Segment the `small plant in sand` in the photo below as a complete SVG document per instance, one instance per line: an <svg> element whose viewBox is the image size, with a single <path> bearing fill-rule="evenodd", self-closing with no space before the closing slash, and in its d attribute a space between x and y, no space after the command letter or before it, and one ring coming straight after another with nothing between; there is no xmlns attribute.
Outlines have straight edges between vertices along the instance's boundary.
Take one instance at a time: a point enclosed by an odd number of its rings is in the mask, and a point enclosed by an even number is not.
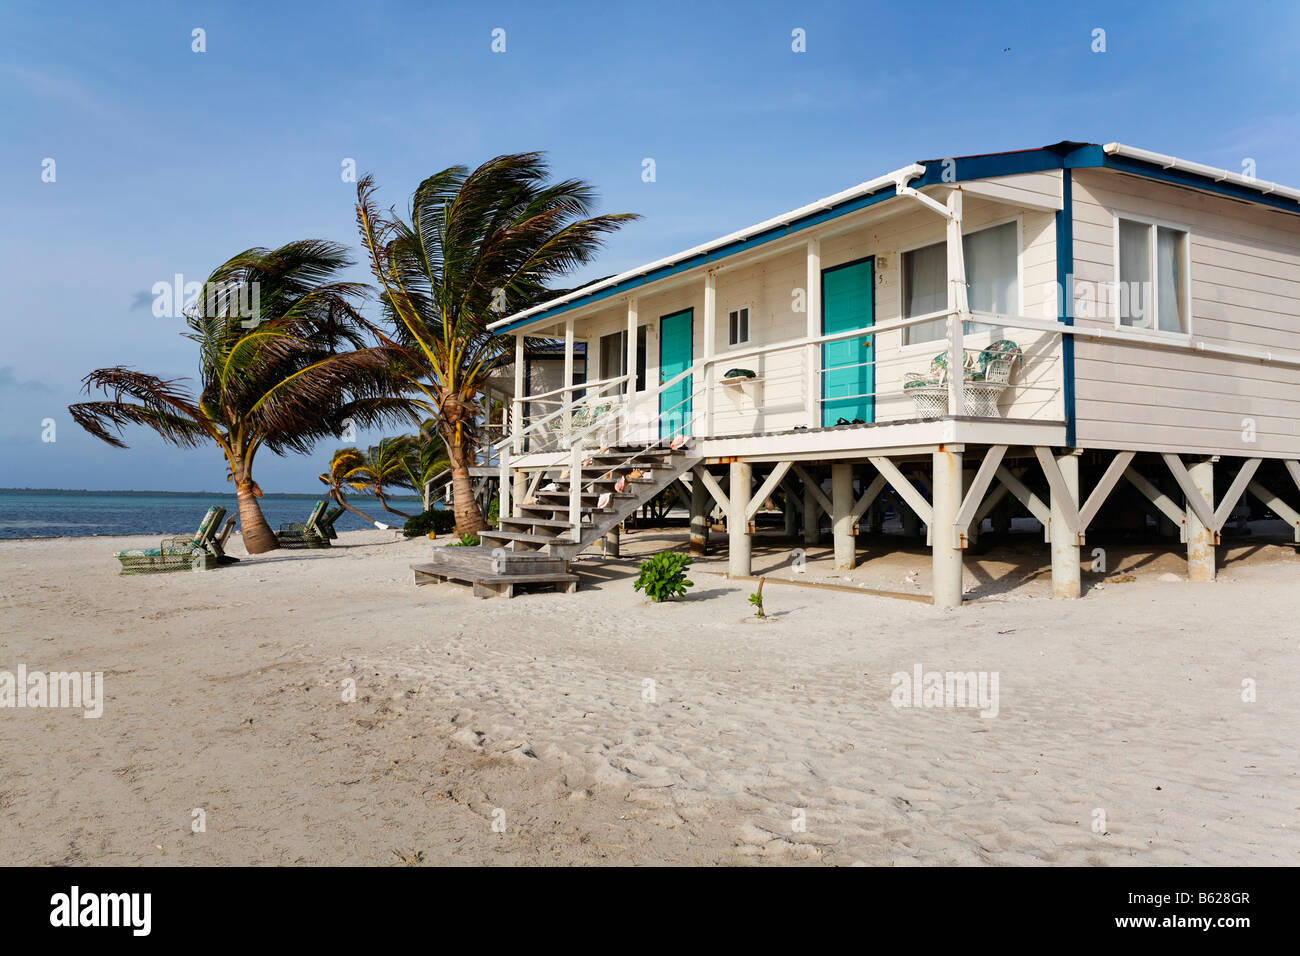
<svg viewBox="0 0 1300 956"><path fill-rule="evenodd" d="M634 585L635 590L644 591L651 601L660 602L686 593L687 589L693 586L693 582L686 578L686 568L692 564L692 558L687 555L675 552L661 552L640 564L638 577Z"/></svg>
<svg viewBox="0 0 1300 956"><path fill-rule="evenodd" d="M461 535L457 541L452 542L452 546L476 547L480 544L480 540L478 536L472 533L466 533Z"/></svg>
<svg viewBox="0 0 1300 956"><path fill-rule="evenodd" d="M755 616L761 619L765 618L762 590L765 579L760 578L756 592L748 596L749 603L755 607Z"/></svg>

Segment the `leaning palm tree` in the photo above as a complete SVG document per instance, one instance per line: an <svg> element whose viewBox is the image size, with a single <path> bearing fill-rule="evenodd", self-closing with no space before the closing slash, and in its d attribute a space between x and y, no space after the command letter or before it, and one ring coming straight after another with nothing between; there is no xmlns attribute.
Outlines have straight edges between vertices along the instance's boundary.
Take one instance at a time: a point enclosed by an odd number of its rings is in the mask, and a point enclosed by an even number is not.
<svg viewBox="0 0 1300 956"><path fill-rule="evenodd" d="M321 240L301 240L274 249L254 248L240 253L213 271L185 316L187 334L199 347L198 395L173 380L120 366L95 370L83 379L85 390L101 389L108 398L71 405L72 418L91 434L114 446L127 447L120 436L125 425L145 425L176 446L195 447L210 442L221 449L237 491L243 540L249 553L261 553L279 546L257 503L262 494L253 476L254 458L263 447L277 454L308 452L319 439L336 436L349 419L357 428L415 419L410 402L401 396L393 364L404 361L401 352L388 345L367 346L368 336L375 331L355 310L365 286L335 279L351 262L343 245Z"/></svg>
<svg viewBox="0 0 1300 956"><path fill-rule="evenodd" d="M413 516L391 506L387 500L386 489L408 487L408 457L414 449L415 439L410 435L382 439L366 451L366 470L370 483L370 489L385 510L406 520Z"/></svg>
<svg viewBox="0 0 1300 956"><path fill-rule="evenodd" d="M382 523L364 513L347 500L346 489L364 493L372 488L368 457L357 448L341 448L332 453L327 472L319 476L319 480L329 488L330 497L341 507L357 515L365 521L378 527L387 527Z"/></svg>
<svg viewBox="0 0 1300 956"><path fill-rule="evenodd" d="M488 331L490 321L555 295L552 282L593 259L605 235L636 216L625 214L589 216L595 200L593 188L579 180L548 181L549 171L540 152L498 156L472 171L458 165L432 175L416 188L406 220L392 210L383 214L374 201L375 184L368 175L358 183L357 221L372 271L380 286L380 299L396 345L403 349L417 399L437 421L451 465L457 533L477 532L486 526L472 492L469 471L484 441L478 404L488 374L504 355L504 339Z"/></svg>

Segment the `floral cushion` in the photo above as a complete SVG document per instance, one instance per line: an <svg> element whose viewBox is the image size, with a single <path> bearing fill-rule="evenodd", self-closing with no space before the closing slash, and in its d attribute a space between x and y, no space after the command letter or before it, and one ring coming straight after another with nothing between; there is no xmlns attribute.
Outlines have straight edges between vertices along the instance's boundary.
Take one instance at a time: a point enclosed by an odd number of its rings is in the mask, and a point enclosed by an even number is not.
<svg viewBox="0 0 1300 956"><path fill-rule="evenodd" d="M985 372L992 361L1009 359L1013 362L1021 358L1021 350L1017 344L1007 339L1001 339L989 345L980 352L978 358L979 368Z"/></svg>

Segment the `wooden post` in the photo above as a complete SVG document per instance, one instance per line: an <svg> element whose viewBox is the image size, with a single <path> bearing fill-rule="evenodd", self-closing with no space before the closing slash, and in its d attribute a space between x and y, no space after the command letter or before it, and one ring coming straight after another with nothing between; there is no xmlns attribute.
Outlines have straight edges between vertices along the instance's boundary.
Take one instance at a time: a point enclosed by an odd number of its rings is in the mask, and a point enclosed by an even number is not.
<svg viewBox="0 0 1300 956"><path fill-rule="evenodd" d="M803 519L803 534L805 545L815 545L819 539L819 507L809 482L805 480L803 484L803 502L804 506ZM816 477L810 473L809 478Z"/></svg>
<svg viewBox="0 0 1300 956"><path fill-rule="evenodd" d="M512 496L514 503L514 516L517 517L521 514L521 507L527 495L527 474L522 470L513 470L512 487Z"/></svg>
<svg viewBox="0 0 1300 956"><path fill-rule="evenodd" d="M799 532L798 512L794 505L793 495L788 485L782 488L782 511L784 523L784 535L789 538L795 537Z"/></svg>
<svg viewBox="0 0 1300 956"><path fill-rule="evenodd" d="M955 547L950 529L956 524L963 496L962 477L962 453L941 448L932 454L932 503L933 515L931 540L932 554L933 603L940 608L957 608L962 602L963 551Z"/></svg>
<svg viewBox="0 0 1300 956"><path fill-rule="evenodd" d="M748 462L734 461L730 465L730 477L728 525L729 540L728 573L730 577L747 577L752 573L752 542L748 526L747 514L752 488L752 467Z"/></svg>
<svg viewBox="0 0 1300 956"><path fill-rule="evenodd" d="M1065 515L1066 507L1054 490L1050 497L1049 526L1052 578L1052 597L1060 599L1075 599L1081 596L1080 557L1080 548L1077 535L1070 531ZM1054 457L1071 497L1070 510L1077 513L1079 506L1079 461L1077 453L1068 452Z"/></svg>
<svg viewBox="0 0 1300 956"><path fill-rule="evenodd" d="M584 457L584 441L580 438L573 442L571 447L570 466L570 488L568 518L571 525L571 537L576 543L581 541L581 507L582 465Z"/></svg>
<svg viewBox="0 0 1300 956"><path fill-rule="evenodd" d="M711 361L716 351L716 277L713 271L708 271L705 276L702 355L703 367L701 372L704 403L704 435L713 435L715 408L714 384L716 369Z"/></svg>
<svg viewBox="0 0 1300 956"><path fill-rule="evenodd" d="M821 333L822 305L821 300L821 267L820 240L811 238L807 243L806 264L806 334L808 338L818 337ZM807 425L811 428L820 427L820 400L822 392L820 370L820 346L812 344L807 346L805 360L805 373L807 404Z"/></svg>
<svg viewBox="0 0 1300 956"><path fill-rule="evenodd" d="M617 525L605 534L604 540L605 556L615 558L620 557L620 529Z"/></svg>
<svg viewBox="0 0 1300 956"><path fill-rule="evenodd" d="M565 338L564 366L562 404L564 408L563 419L564 434L570 434L572 426L572 412L574 365L574 321L571 317L566 320L564 328Z"/></svg>
<svg viewBox="0 0 1300 956"><path fill-rule="evenodd" d="M692 554L704 555L708 554L709 526L709 515L713 499L703 482L697 476L692 480L691 491L690 530L690 550Z"/></svg>
<svg viewBox="0 0 1300 956"><path fill-rule="evenodd" d="M636 374L638 361L637 342L638 316L638 300L631 297L628 301L627 316L627 342L625 363L627 379L625 391L629 401L636 390Z"/></svg>
<svg viewBox="0 0 1300 956"><path fill-rule="evenodd" d="M949 214L946 237L947 265L949 279L948 290L948 357L949 415L959 416L964 414L963 367L964 358L963 327L968 310L962 236L962 190L956 187L950 192L947 203Z"/></svg>
<svg viewBox="0 0 1300 956"><path fill-rule="evenodd" d="M832 487L834 558L834 567L838 570L854 569L856 563L856 541L853 531L852 509L855 503L853 494L852 465L848 463L836 463L831 465Z"/></svg>
<svg viewBox="0 0 1300 956"><path fill-rule="evenodd" d="M509 455L506 448L502 448L499 453L499 472L498 483L499 505L499 517L518 517L518 506L522 503L512 496L511 481L511 471L509 465Z"/></svg>
<svg viewBox="0 0 1300 956"><path fill-rule="evenodd" d="M1200 582L1215 581L1216 575L1215 533L1201 522L1191 506L1185 508L1186 513L1188 576L1189 580ZM1197 489L1209 504L1209 510L1213 511L1214 491L1214 461L1207 458L1188 465L1187 470Z"/></svg>
<svg viewBox="0 0 1300 956"><path fill-rule="evenodd" d="M525 356L525 337L521 334L516 334L515 341L514 392L512 404L511 422L512 426L512 449L515 454L520 454L522 450L523 439L520 433L524 426L522 409L523 405L522 399L525 386L524 378Z"/></svg>

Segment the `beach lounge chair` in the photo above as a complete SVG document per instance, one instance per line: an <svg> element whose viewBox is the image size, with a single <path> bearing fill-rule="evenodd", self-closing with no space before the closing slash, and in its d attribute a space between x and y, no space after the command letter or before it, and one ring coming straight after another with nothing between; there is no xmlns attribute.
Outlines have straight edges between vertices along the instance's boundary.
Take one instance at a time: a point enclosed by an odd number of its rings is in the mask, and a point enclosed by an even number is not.
<svg viewBox="0 0 1300 956"><path fill-rule="evenodd" d="M327 534L328 538L332 540L338 538L338 534L333 525L344 512L346 510L341 506L325 512L318 521L318 526Z"/></svg>
<svg viewBox="0 0 1300 956"><path fill-rule="evenodd" d="M224 555L222 545L229 532L230 522L219 536L218 529L226 514L226 508L214 505L205 516L194 535L164 538L157 549L134 549L118 552L114 555L121 563L121 575L211 570L223 563L232 563L238 560Z"/></svg>
<svg viewBox="0 0 1300 956"><path fill-rule="evenodd" d="M281 547L289 549L309 549L330 547L330 539L337 536L332 527L333 521L337 519L338 512L331 517L327 516L328 500L317 501L306 522L294 522L283 524L277 534Z"/></svg>

